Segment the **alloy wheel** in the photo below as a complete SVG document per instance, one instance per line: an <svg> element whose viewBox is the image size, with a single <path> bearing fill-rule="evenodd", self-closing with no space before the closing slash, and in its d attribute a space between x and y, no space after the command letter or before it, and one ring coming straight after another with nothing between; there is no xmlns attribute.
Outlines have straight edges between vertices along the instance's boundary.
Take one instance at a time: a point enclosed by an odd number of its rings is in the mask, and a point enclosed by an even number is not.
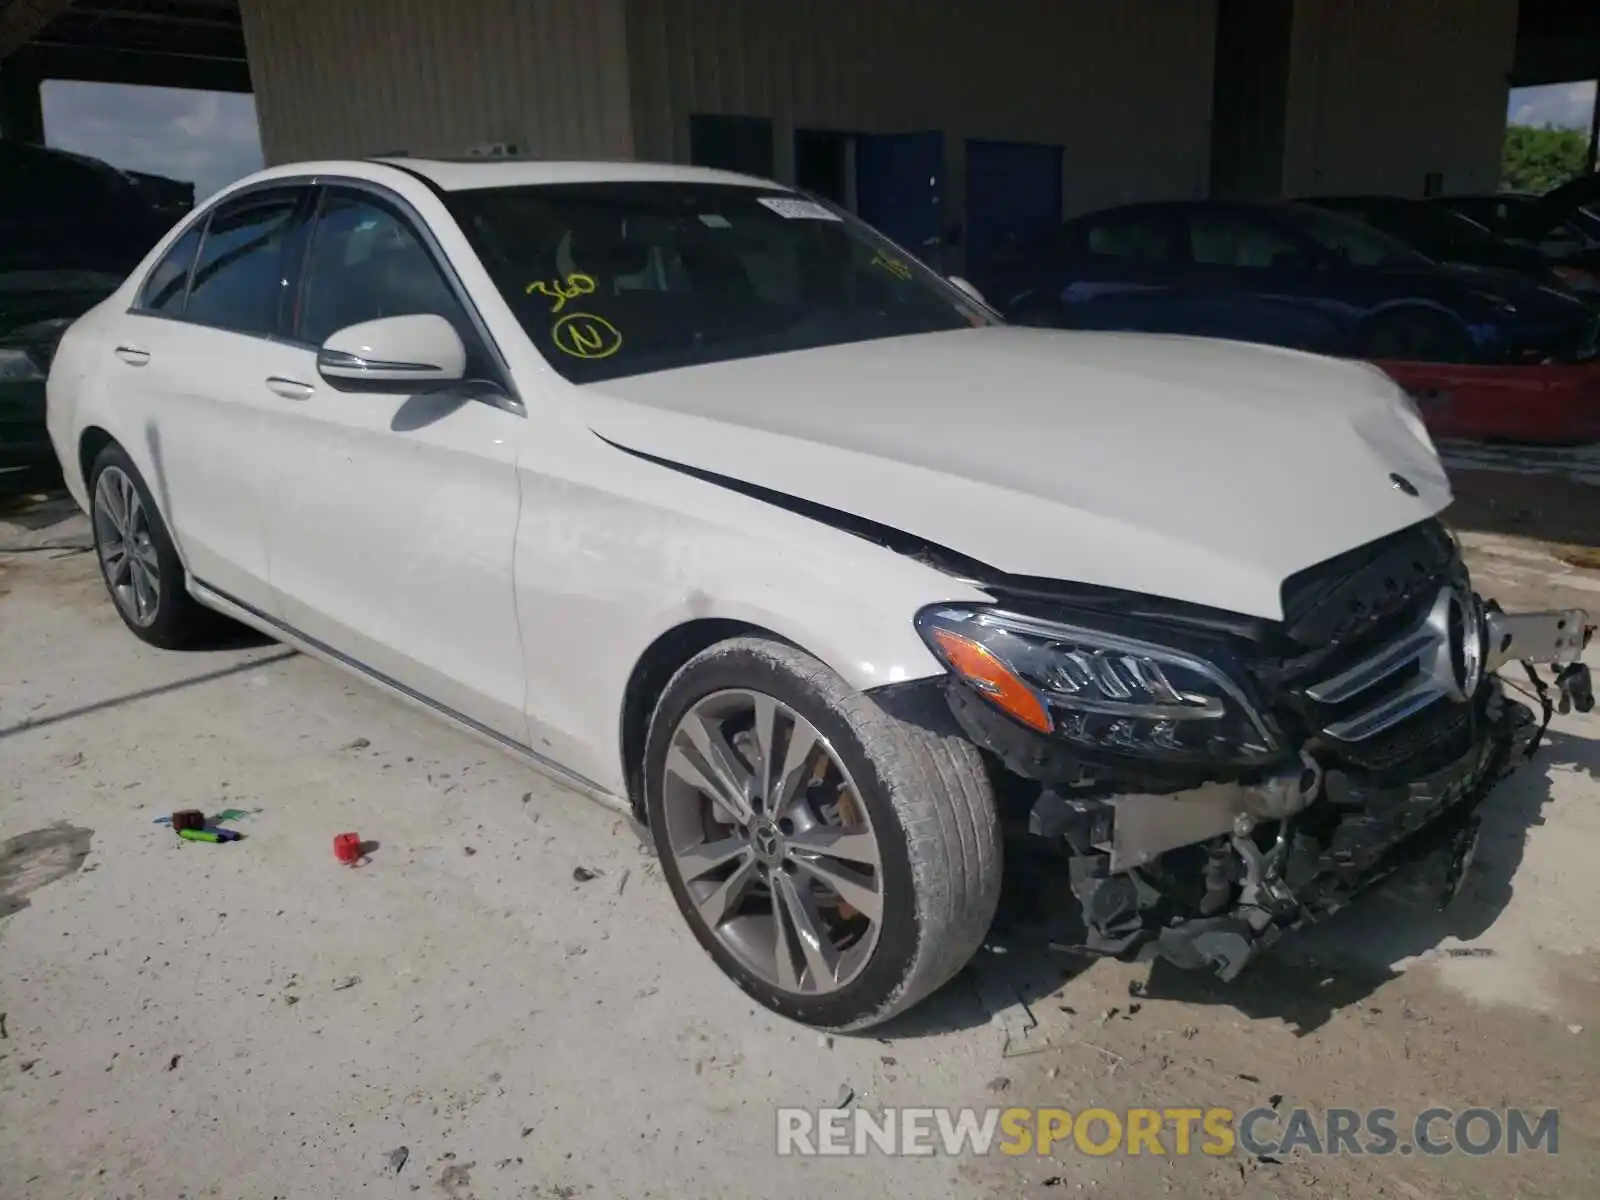
<svg viewBox="0 0 1600 1200"><path fill-rule="evenodd" d="M131 478L117 466L108 466L98 475L93 502L93 521L100 563L111 594L120 611L132 623L142 628L150 626L156 618L161 598L161 577L158 555L152 538L149 515Z"/></svg>
<svg viewBox="0 0 1600 1200"><path fill-rule="evenodd" d="M817 728L790 707L763 693L739 689L718 691L701 699L681 718L671 737L664 765L663 813L669 850L698 920L744 967L772 986L796 995L816 995L844 988L866 967L876 946L884 909L882 855L869 813L850 774Z"/></svg>

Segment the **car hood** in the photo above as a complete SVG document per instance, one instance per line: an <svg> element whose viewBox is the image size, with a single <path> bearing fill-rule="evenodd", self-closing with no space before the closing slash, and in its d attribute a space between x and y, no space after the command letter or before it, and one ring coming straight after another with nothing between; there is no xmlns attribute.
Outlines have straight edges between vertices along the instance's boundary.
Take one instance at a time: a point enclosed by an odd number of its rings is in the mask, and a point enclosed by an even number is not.
<svg viewBox="0 0 1600 1200"><path fill-rule="evenodd" d="M1426 518L1450 503L1449 485L1426 436L1394 385L1373 368L1274 348L1189 338L1083 333L1000 326L841 345L641 375L586 386L586 413L593 431L618 447L892 527L1011 574L1124 589L1274 619L1282 618L1281 584L1292 573ZM1392 481L1401 473L1417 494Z"/></svg>

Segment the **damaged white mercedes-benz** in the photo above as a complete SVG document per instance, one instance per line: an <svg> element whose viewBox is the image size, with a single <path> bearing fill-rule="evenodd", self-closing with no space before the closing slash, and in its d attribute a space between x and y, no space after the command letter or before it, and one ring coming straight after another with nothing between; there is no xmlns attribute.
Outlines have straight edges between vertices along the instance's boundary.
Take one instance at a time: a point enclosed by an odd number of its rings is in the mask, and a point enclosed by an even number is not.
<svg viewBox="0 0 1600 1200"><path fill-rule="evenodd" d="M1085 949L1237 974L1261 946L1337 908L1401 863L1438 854L1453 889L1470 866L1480 805L1558 705L1591 706L1582 611L1508 614L1475 593L1456 543L1437 518L1452 497L1415 407L1375 368L1282 350L1173 337L1088 334L1006 327L966 285L943 279L846 213L776 184L688 167L395 160L276 167L231 187L176 227L119 291L68 330L49 374L49 430L75 496L89 513L111 602L134 633L159 647L190 641L220 612L333 662L512 751L573 787L625 806L648 825L672 899L717 966L765 1006L823 1028L864 1029L910 1007L954 976L982 943L1001 890L1003 824L1046 851L1082 909ZM1517 663L1540 682L1541 714L1505 695L1496 672Z"/></svg>

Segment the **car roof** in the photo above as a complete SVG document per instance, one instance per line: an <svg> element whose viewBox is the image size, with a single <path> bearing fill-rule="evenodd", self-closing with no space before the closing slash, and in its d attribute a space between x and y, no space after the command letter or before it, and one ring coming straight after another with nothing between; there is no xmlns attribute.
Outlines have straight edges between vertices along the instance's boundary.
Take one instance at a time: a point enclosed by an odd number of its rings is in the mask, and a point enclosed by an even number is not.
<svg viewBox="0 0 1600 1200"><path fill-rule="evenodd" d="M1355 204L1374 205L1379 204L1406 207L1422 204L1423 201L1413 198L1381 193L1363 193L1310 196L1295 202L1316 205Z"/></svg>
<svg viewBox="0 0 1600 1200"><path fill-rule="evenodd" d="M421 177L438 189L451 192L549 184L627 182L693 183L729 185L789 191L784 185L747 175L701 167L628 161L550 161L510 158L452 160L397 155L363 159L291 163L273 167L240 181L240 185L292 176L340 175L377 180L392 179L391 170L397 169Z"/></svg>
<svg viewBox="0 0 1600 1200"><path fill-rule="evenodd" d="M1188 213L1196 211L1218 213L1234 212L1254 214L1267 217L1293 215L1309 206L1302 201L1240 198L1205 198L1131 202L1107 207L1079 214L1069 219L1066 224L1073 224L1115 215Z"/></svg>
<svg viewBox="0 0 1600 1200"><path fill-rule="evenodd" d="M1497 191L1487 192L1454 194L1435 198L1437 202L1448 204L1455 201L1495 202L1538 203L1544 199L1539 194L1523 191Z"/></svg>

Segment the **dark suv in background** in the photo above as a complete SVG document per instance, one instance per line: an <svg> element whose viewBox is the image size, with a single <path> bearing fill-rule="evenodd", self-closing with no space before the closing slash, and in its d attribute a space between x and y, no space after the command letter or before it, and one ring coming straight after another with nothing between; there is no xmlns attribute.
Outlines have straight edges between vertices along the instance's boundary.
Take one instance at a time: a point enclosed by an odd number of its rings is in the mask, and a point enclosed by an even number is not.
<svg viewBox="0 0 1600 1200"><path fill-rule="evenodd" d="M132 176L95 159L14 141L0 140L0 494L49 485L59 470L45 431L44 381L57 341L70 322L114 290L150 247L193 202L193 186L151 176Z"/></svg>

